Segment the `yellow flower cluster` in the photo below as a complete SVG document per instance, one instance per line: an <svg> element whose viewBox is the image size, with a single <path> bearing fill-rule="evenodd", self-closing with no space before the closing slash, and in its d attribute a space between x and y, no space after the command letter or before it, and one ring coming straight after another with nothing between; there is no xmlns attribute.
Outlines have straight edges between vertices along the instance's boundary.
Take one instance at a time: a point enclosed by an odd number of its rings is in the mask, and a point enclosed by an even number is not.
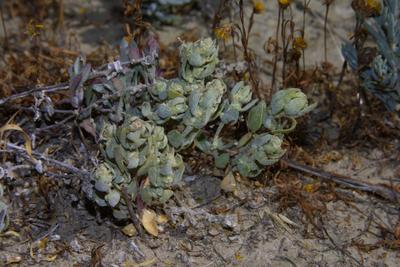
<svg viewBox="0 0 400 267"><path fill-rule="evenodd" d="M265 5L263 0L252 0L253 8L253 9L256 14L260 14L264 12L265 8Z"/></svg>
<svg viewBox="0 0 400 267"><path fill-rule="evenodd" d="M292 0L278 0L279 6L282 8L287 8L292 2Z"/></svg>

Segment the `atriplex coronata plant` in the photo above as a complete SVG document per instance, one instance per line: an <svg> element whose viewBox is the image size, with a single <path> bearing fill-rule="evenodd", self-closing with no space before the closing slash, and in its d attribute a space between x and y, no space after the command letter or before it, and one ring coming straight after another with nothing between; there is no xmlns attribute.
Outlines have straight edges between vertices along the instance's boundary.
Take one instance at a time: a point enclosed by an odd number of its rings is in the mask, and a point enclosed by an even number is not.
<svg viewBox="0 0 400 267"><path fill-rule="evenodd" d="M342 51L350 67L358 72L361 80L361 86L383 102L386 107L389 111L400 112L400 18L400 5L398 0L384 0L382 9L378 1L369 1L378 3L376 5L364 6L363 10L360 10L357 15L362 22L364 27L374 42L374 48L378 51L373 60L366 65L360 63L362 56L360 52L361 48L351 44L344 44Z"/></svg>
<svg viewBox="0 0 400 267"><path fill-rule="evenodd" d="M102 156L101 162L94 171L91 186L85 189L87 196L101 206L111 207L116 218L121 219L128 218L128 208L122 190L128 193L133 205L144 202L149 205L164 203L173 195L173 186L180 182L185 169L184 160L178 152L193 146L205 153L214 157L216 167L238 172L245 177L254 177L260 174L264 167L276 163L284 155L285 150L282 146L285 133L292 131L296 124L296 118L310 111L316 104L309 105L306 95L298 89L293 88L279 91L274 95L270 104L253 98L251 88L241 81L229 88L222 79L215 78L213 74L218 63L218 48L212 38L202 39L194 43L183 43L180 48L180 70L178 78L167 80L158 76L156 68L158 50L155 45L154 39L150 38L148 47L143 54L134 42L122 41L120 60L108 66L115 71L107 77L98 80L84 89L85 113L82 113L82 119L92 118L96 125ZM106 110L105 115L98 110ZM243 129L248 129L247 133L243 134ZM75 69L84 70L84 66Z"/></svg>

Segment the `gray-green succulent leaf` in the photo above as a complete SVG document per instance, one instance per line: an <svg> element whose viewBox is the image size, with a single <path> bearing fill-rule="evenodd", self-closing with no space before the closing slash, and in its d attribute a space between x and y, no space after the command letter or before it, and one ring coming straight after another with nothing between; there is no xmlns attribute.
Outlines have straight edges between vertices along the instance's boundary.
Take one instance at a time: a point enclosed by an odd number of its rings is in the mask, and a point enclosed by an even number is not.
<svg viewBox="0 0 400 267"><path fill-rule="evenodd" d="M290 88L288 89L280 90L272 96L271 105L272 114L275 116L283 115L287 117L291 117L296 118L302 116L311 111L316 107L316 103L309 105L307 96L298 88Z"/></svg>

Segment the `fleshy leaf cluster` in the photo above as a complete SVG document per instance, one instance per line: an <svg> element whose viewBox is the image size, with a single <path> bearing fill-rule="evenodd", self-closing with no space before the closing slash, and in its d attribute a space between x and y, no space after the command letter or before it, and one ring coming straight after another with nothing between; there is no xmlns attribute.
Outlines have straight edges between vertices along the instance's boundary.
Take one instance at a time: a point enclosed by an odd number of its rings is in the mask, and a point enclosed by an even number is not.
<svg viewBox="0 0 400 267"><path fill-rule="evenodd" d="M181 65L180 72L181 78L190 83L203 80L208 77L214 72L215 68L219 61L218 56L218 49L216 45L215 41L210 38L205 38L193 43L182 44L180 48L180 61Z"/></svg>
<svg viewBox="0 0 400 267"><path fill-rule="evenodd" d="M184 168L182 157L176 154L173 148L168 144L168 140L163 128L150 121L144 121L136 116L126 117L123 125L116 127L110 123L103 126L102 144L101 148L104 158L104 162L98 165L94 172L93 179L94 187L91 197L99 206L112 208L114 216L119 219L123 219L128 217L128 208L122 194L124 187L130 199L134 200L139 196L148 205L163 203L169 199L173 194L172 187L178 183L181 179L183 174Z"/></svg>

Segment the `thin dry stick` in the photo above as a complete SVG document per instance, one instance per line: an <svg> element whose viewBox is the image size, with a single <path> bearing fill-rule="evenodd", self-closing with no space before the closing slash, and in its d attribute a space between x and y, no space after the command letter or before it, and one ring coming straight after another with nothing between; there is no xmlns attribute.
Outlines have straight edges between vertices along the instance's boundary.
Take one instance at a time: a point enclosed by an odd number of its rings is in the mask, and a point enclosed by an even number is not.
<svg viewBox="0 0 400 267"><path fill-rule="evenodd" d="M57 91L68 90L69 88L69 84L67 83L63 83L55 85L42 87L30 89L30 90L19 93L0 99L0 106L3 105L8 102L14 100L28 96L36 92L43 91L41 92L49 93Z"/></svg>
<svg viewBox="0 0 400 267"><path fill-rule="evenodd" d="M272 93L276 92L275 91L275 86L276 74L278 57L279 49L279 34L282 9L279 5L278 18L276 31L275 38L275 53L273 65L272 79L271 86Z"/></svg>
<svg viewBox="0 0 400 267"><path fill-rule="evenodd" d="M1 24L3 28L4 38L4 42L3 46L4 50L7 50L9 46L8 45L8 37L6 23L4 19L3 10L3 6L4 5L0 4L0 10Z"/></svg>
<svg viewBox="0 0 400 267"><path fill-rule="evenodd" d="M310 5L311 0L304 0L303 7L303 13L302 30L302 36L303 40L305 40L306 24L306 14L308 9L309 3ZM305 49L302 49L303 56L302 57L303 69L303 73L305 73L306 66L305 65Z"/></svg>
<svg viewBox="0 0 400 267"><path fill-rule="evenodd" d="M4 35L4 49L7 50L9 46L8 39L8 35L7 31L4 17L3 12L3 6L4 5L0 4L0 13L1 19Z"/></svg>
<svg viewBox="0 0 400 267"><path fill-rule="evenodd" d="M282 64L282 78L283 86L285 89L286 74L286 70L287 52L286 33L286 26L289 21L286 21L285 18L285 9L282 10L281 27L281 34L282 44L283 52L282 50L283 55Z"/></svg>
<svg viewBox="0 0 400 267"><path fill-rule="evenodd" d="M144 32L145 28L145 24L143 23L142 6L142 1L140 0L135 0L134 2L135 14L134 23L135 29L134 36L137 41L138 44L140 44L142 35Z"/></svg>
<svg viewBox="0 0 400 267"><path fill-rule="evenodd" d="M324 58L325 62L328 62L327 49L327 30L328 18L330 6L332 2L332 0L329 0L325 1L326 8L325 10L324 25Z"/></svg>
<svg viewBox="0 0 400 267"><path fill-rule="evenodd" d="M35 88L19 93L0 99L0 106L5 104L10 101L26 97L36 92L39 92L50 93L69 89L69 84L68 82L64 82L56 85L47 86ZM105 64L99 68L99 72L98 70L93 70L91 74L89 76L88 81L93 79L102 77L106 77L111 73L115 71L114 69L106 69L109 64ZM145 63L149 60L148 56L143 58L139 59L136 61L124 62L120 62L121 66L129 65L134 64Z"/></svg>
<svg viewBox="0 0 400 267"><path fill-rule="evenodd" d="M291 24L291 20L285 20L285 9L282 10L282 14L281 23L282 21L281 28L282 48L283 48L282 55L283 56L282 63L282 80L283 86L285 89L286 85L286 70L287 54L289 42L289 41L290 40L286 40L286 29L288 24ZM291 37L287 38L289 39Z"/></svg>
<svg viewBox="0 0 400 267"><path fill-rule="evenodd" d="M235 62L238 62L237 52L236 49L235 37L235 33L232 29L230 32L232 40L233 51L235 60ZM233 25L233 20L231 12L231 11L230 9L229 20L230 24Z"/></svg>
<svg viewBox="0 0 400 267"><path fill-rule="evenodd" d="M123 185L121 188L122 195L127 205L128 211L130 215L132 222L134 225L140 236L143 237L144 235L143 229L141 228L140 223L140 222L136 216L135 212L134 212L131 201L133 201L132 200L127 192L125 187Z"/></svg>
<svg viewBox="0 0 400 267"><path fill-rule="evenodd" d="M33 151L32 154L34 156L38 159L42 160L46 162L50 165L54 167L63 169L75 174L78 174L84 177L89 177L90 175L89 171L82 170L69 164L53 159L47 157L40 153ZM5 146L8 151L9 152L20 153L22 156L36 164L35 160L28 156L26 149L11 143L6 143Z"/></svg>
<svg viewBox="0 0 400 267"><path fill-rule="evenodd" d="M249 42L250 34L254 21L254 16L255 12L253 8L252 13L251 13L248 26L246 31L244 12L244 5L243 0L240 0L239 4L240 10L240 14L239 12L241 24L240 30L241 34L241 38L243 49L243 55L246 62L248 63L250 80L252 84L254 90L258 93L258 83L256 79L255 74L256 70L254 68L254 63L248 47Z"/></svg>
<svg viewBox="0 0 400 267"><path fill-rule="evenodd" d="M219 5L214 16L213 20L212 29L215 30L220 23L222 19L222 13L225 7L226 7L229 0L223 0L219 2Z"/></svg>
<svg viewBox="0 0 400 267"><path fill-rule="evenodd" d="M311 0L307 1L308 0L304 0L303 5L303 9L302 26L302 35L303 39L304 39L306 24L306 16L308 5L309 4Z"/></svg>
<svg viewBox="0 0 400 267"><path fill-rule="evenodd" d="M60 0L59 3L59 11L58 24L58 28L60 35L62 44L64 45L65 37L65 31L64 14L64 0Z"/></svg>
<svg viewBox="0 0 400 267"><path fill-rule="evenodd" d="M36 129L36 134L41 134L50 130L54 130L56 128L60 126L65 126L68 121L73 119L77 116L75 114L67 117L61 121L51 125Z"/></svg>
<svg viewBox="0 0 400 267"><path fill-rule="evenodd" d="M293 169L307 173L313 175L326 181L334 182L341 185L346 187L371 193L378 195L387 200L395 202L400 202L400 194L392 189L388 187L381 185L364 182L342 175L328 172L304 165L292 160L288 159L283 159L283 163L287 164L287 166Z"/></svg>
<svg viewBox="0 0 400 267"><path fill-rule="evenodd" d="M307 4L307 0L304 0L303 16L302 25L302 37L304 41L305 39L305 34L306 14ZM302 49L302 59L303 69L303 73L305 73L305 49Z"/></svg>
<svg viewBox="0 0 400 267"><path fill-rule="evenodd" d="M338 91L342 83L346 72L347 67L347 63L346 59L343 63L340 74L338 81L335 88L335 92L339 92Z"/></svg>

